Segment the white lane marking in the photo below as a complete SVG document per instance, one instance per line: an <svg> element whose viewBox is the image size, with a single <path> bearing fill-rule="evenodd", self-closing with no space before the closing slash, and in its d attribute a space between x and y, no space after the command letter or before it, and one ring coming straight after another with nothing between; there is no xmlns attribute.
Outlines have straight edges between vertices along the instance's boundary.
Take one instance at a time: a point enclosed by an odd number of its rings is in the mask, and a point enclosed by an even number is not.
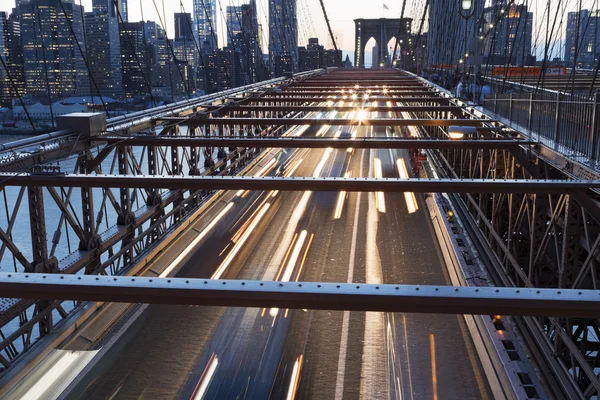
<svg viewBox="0 0 600 400"><path fill-rule="evenodd" d="M342 331L338 361L338 372L336 380L335 400L343 399L343 395L347 352L348 333L350 312L348 311L344 311ZM356 205L353 222L353 229L351 243L350 255L347 282L352 284L353 280L355 262L357 237L358 229L358 220L360 208L361 196L362 192L358 192L356 201ZM363 168L363 164L365 151L363 151L360 163L360 169L359 176L362 176Z"/></svg>
<svg viewBox="0 0 600 400"><path fill-rule="evenodd" d="M403 315L404 337L404 341L406 353L406 356L408 367L409 386L410 390L411 400L414 400L413 393L413 389L411 372L410 359L408 343L407 331L406 322L406 317L407 316Z"/></svg>

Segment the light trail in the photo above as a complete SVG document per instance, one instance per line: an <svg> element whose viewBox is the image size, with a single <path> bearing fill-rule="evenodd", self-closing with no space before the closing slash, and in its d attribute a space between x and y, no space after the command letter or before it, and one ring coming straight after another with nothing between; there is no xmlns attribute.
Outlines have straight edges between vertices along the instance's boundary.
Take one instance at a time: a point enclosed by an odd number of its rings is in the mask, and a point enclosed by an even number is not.
<svg viewBox="0 0 600 400"><path fill-rule="evenodd" d="M295 396L297 391L303 360L303 355L300 355L296 360L293 368L288 391L286 398L287 400L291 400L295 399Z"/></svg>
<svg viewBox="0 0 600 400"><path fill-rule="evenodd" d="M226 258L216 271L211 277L211 279L219 279L223 274L235 257L240 250L243 245L247 240L269 208L271 203L265 203L260 209L253 220L239 240L232 249Z"/></svg>
<svg viewBox="0 0 600 400"><path fill-rule="evenodd" d="M336 206L334 212L334 219L340 219L343 210L343 206L345 202L346 195L346 191L340 191L337 199ZM349 178L351 175L351 171L347 171L344 176L345 178Z"/></svg>
<svg viewBox="0 0 600 400"><path fill-rule="evenodd" d="M281 277L281 282L289 282L293 273L294 268L297 262L301 252L303 246L306 240L308 234L306 230L302 230L300 234L298 235L298 239L290 256L285 270Z"/></svg>
<svg viewBox="0 0 600 400"><path fill-rule="evenodd" d="M314 232L310 237L305 249L298 271L296 275L295 281L298 282L305 263L307 256L309 250L311 245L314 238ZM287 315L287 310L286 313Z"/></svg>
<svg viewBox="0 0 600 400"><path fill-rule="evenodd" d="M84 368L98 352L100 350L86 351L78 351L54 350L52 357L57 357L50 367L42 376L38 376L25 393L16 395L21 399L42 400L52 398L57 398L60 394Z"/></svg>
<svg viewBox="0 0 600 400"><path fill-rule="evenodd" d="M433 400L438 400L437 383L437 375L436 360L435 341L434 334L430 334L430 344L431 362L432 378Z"/></svg>
<svg viewBox="0 0 600 400"><path fill-rule="evenodd" d="M418 204L414 192L404 192L404 195L408 210L408 214L414 213L419 209ZM407 179L409 178L407 170L404 159L400 158L396 161L399 177L403 179Z"/></svg>
<svg viewBox="0 0 600 400"><path fill-rule="evenodd" d="M214 227L233 206L234 204L233 202L229 202L225 208L211 221L201 233L197 235L195 239L183 250L159 276L160 277L165 277L169 275L181 262L190 252Z"/></svg>
<svg viewBox="0 0 600 400"><path fill-rule="evenodd" d="M198 385L195 389L190 399L199 400L203 398L211 382L215 372L218 366L218 359L217 354L213 353L198 383Z"/></svg>
<svg viewBox="0 0 600 400"><path fill-rule="evenodd" d="M376 207L380 213L386 213L385 197L383 192L376 192L375 196L376 202ZM374 158L374 177L378 179L383 178L382 173L382 166L380 158Z"/></svg>
<svg viewBox="0 0 600 400"><path fill-rule="evenodd" d="M277 164L277 160L278 159L274 158L269 161L269 162L253 175L253 176L258 177L263 176L270 172L275 166L276 162ZM237 197L241 197L244 198L248 195L250 191L249 190L243 191L244 190L239 190L236 194Z"/></svg>

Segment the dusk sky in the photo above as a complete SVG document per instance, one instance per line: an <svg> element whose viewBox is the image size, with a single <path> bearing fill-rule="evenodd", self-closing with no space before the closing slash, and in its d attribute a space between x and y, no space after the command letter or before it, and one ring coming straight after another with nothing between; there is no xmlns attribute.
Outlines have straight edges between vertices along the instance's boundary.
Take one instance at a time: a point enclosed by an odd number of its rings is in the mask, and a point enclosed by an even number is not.
<svg viewBox="0 0 600 400"><path fill-rule="evenodd" d="M354 27L353 18L399 18L402 1L380 0L371 1L357 0L324 0L327 11L340 47L347 53L353 52L354 42ZM306 45L305 40L316 33L322 43L330 48L330 42L327 30L318 0L297 0L299 23L299 45ZM548 0L529 0L530 9L534 11L534 18L535 22L533 43L539 43L534 51L539 57L545 39L543 34L536 34L541 25L545 26L543 13ZM157 20L153 0L130 0L128 4L130 12L130 21L140 20L142 16L141 5L143 3L143 15L145 20L152 19ZM167 30L169 36L173 37L173 12L180 12L179 0L157 0L158 9L162 10L163 2L166 10ZM406 16L420 19L425 0L407 0ZM268 36L266 16L268 8L268 0L258 0L258 12L263 25L264 32L263 41L267 40ZM219 11L219 3L217 3L219 40L221 46L226 37L224 25L224 20ZM561 29L561 39L565 34L566 12L576 10L579 1L567 1L564 16L564 23ZM14 5L14 0L0 0L0 10L9 11ZM243 0L220 0L220 4L223 10L229 5L237 5L242 4ZM599 8L598 0L583 0L583 8ZM91 10L91 0L74 0L77 4L81 1L87 12ZM192 12L192 0L183 0L183 6L186 12ZM554 48L554 56L558 52L562 53L562 43L557 43ZM556 5L552 5L551 15L554 16ZM517 0L516 4L524 4L526 0ZM418 21L416 21L413 29L418 30ZM385 10L383 6L384 2L390 10Z"/></svg>

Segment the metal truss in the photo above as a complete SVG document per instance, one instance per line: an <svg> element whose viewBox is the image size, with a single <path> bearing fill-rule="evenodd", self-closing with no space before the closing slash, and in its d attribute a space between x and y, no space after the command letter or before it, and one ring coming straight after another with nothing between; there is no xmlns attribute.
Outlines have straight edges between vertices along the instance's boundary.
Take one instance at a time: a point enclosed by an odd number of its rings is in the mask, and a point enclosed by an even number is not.
<svg viewBox="0 0 600 400"><path fill-rule="evenodd" d="M417 286L413 285L334 283L188 279L184 278L103 277L50 274L0 273L0 290L5 296L32 299L94 301L215 306L253 307L395 312L450 314L512 315L578 317L596 317L600 304L600 290L550 289L529 289L490 287Z"/></svg>
<svg viewBox="0 0 600 400"><path fill-rule="evenodd" d="M214 193L215 189L199 190L163 189L155 187L143 189L123 186L113 189L97 189L85 184L77 187L29 185L18 187L7 187L0 184L0 263L3 271L35 273L64 273L114 276L128 273L140 258L164 245L164 239L191 215L195 215ZM111 119L107 121L107 131L93 137L84 137L78 132L64 130L0 146L0 171L41 174L50 173L86 174L90 176L107 173L125 176L154 176L167 175L212 176L236 175L261 153L259 149L232 148L220 146L184 147L173 145L118 146L101 141L102 136L119 134L123 137L134 132L144 132L161 137L237 135L255 135L248 127L225 128L219 127L185 129L159 121L162 117L192 115L207 106L221 104L230 96L244 98L262 93L283 82L279 79L270 81ZM0 373L10 367L16 359L41 338L52 332L79 304L74 302L0 298ZM271 127L264 134L280 136L285 127ZM284 82L295 84L314 74L314 72ZM23 242L27 234L31 240Z"/></svg>
<svg viewBox="0 0 600 400"><path fill-rule="evenodd" d="M487 190L450 196L466 220L470 220L474 233L482 244L481 253L489 257L499 284L524 288L544 287L559 290L596 290L600 283L598 279L600 255L600 212L598 195L590 187L568 193L519 193L513 190L493 193ZM485 179L500 180L523 179L572 179L581 176L596 178L594 173L542 146L533 146L533 150L524 146L517 149L436 149L427 151L431 161L442 176L454 179ZM523 325L529 329L532 341L549 366L558 359L561 367L585 398L597 396L600 391L600 383L597 372L600 365L600 330L598 314L585 318L525 318ZM442 128L421 127L422 137L431 139L445 136ZM582 171L576 177L557 167L561 165L570 165L570 170ZM480 133L482 138L493 139L503 134L497 132ZM551 158L542 156L551 153ZM435 118L435 112L430 115Z"/></svg>

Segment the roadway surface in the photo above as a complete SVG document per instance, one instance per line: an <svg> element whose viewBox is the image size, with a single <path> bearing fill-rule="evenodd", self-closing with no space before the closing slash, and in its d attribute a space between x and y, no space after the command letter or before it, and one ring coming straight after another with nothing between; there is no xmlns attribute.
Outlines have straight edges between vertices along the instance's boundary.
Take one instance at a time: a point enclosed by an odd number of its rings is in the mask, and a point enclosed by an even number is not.
<svg viewBox="0 0 600 400"><path fill-rule="evenodd" d="M220 308L177 306L148 306L139 309L140 316L90 370L82 373L80 382L66 398L107 399L147 399L320 398L468 399L491 398L485 377L461 316L261 309ZM419 195L390 194L315 192L239 193L227 196L210 209L203 228L194 229L203 239L186 253L165 255L179 276L201 278L211 277L292 281L323 281L369 283L448 284L424 204ZM277 162L265 157L260 171L270 175L319 176L368 176L399 177L398 165L407 153L402 150L326 150L303 149L279 154ZM322 134L350 138L353 127L332 127L319 133L312 127L304 135ZM362 127L357 136L387 136L386 128Z"/></svg>

